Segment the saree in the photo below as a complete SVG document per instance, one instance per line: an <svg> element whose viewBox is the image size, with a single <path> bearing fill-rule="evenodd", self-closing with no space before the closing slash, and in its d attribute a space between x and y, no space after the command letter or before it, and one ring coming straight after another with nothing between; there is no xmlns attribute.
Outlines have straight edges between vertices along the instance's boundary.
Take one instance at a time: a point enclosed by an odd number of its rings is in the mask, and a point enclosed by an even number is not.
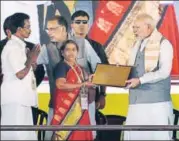
<svg viewBox="0 0 179 141"><path fill-rule="evenodd" d="M89 116L88 109L84 110L82 109L80 100L81 96L80 94L81 90L82 89L78 88L71 90L59 90L57 87L56 91L55 100L54 110L54 114L53 118L51 122L51 125L90 125L90 121ZM92 133L91 131L55 131L52 137L53 139L51 140L93 140ZM80 67L76 65L75 67L69 69L66 75L66 79L67 83L69 83L74 84L79 82L79 76L82 80L82 76L83 74Z"/></svg>

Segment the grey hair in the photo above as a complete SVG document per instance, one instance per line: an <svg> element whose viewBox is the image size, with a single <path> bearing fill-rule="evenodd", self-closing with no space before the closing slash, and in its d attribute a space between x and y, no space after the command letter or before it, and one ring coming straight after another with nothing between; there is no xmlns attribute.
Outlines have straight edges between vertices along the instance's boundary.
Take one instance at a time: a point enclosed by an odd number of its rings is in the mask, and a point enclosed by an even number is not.
<svg viewBox="0 0 179 141"><path fill-rule="evenodd" d="M150 26L151 26L152 29L155 29L156 25L156 22L153 18L153 17L148 14L144 13L139 15L138 15L135 20L136 21L141 21Z"/></svg>

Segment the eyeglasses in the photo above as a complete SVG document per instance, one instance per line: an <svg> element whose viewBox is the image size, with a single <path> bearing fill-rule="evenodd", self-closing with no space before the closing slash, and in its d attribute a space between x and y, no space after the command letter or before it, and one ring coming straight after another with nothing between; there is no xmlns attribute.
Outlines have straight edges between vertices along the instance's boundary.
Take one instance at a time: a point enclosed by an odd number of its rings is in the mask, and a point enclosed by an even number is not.
<svg viewBox="0 0 179 141"><path fill-rule="evenodd" d="M77 24L83 23L81 24L87 24L88 22L88 20L74 20L76 21L72 21Z"/></svg>
<svg viewBox="0 0 179 141"><path fill-rule="evenodd" d="M57 30L60 26L56 26L58 27L50 28L46 28L46 32L50 32L49 31L53 32Z"/></svg>

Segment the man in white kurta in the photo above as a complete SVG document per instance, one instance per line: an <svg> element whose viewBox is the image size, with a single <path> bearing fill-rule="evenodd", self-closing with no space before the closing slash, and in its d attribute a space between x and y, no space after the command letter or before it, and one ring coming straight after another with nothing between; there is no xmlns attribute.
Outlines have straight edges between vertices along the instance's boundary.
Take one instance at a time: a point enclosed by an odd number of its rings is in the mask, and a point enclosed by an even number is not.
<svg viewBox="0 0 179 141"><path fill-rule="evenodd" d="M34 56L32 55L27 59L26 50L26 45L22 38L27 38L30 34L30 26L29 19L21 19L21 14L17 14L11 17L14 21L16 30L12 31L12 36L5 46L2 52L1 58L2 62L2 66L3 80L1 87L1 108L2 112L1 121L1 125L33 125L32 111L31 106L37 106L37 97L35 81L33 71L31 66L32 60L29 58ZM1 140L36 140L37 138L35 131L1 131ZM22 22L25 25L22 27L15 22L22 20ZM26 62L30 59L30 63ZM24 16L28 17L27 15Z"/></svg>
<svg viewBox="0 0 179 141"><path fill-rule="evenodd" d="M142 14L137 17L133 27L134 33L137 38L136 44L134 46L131 51L131 57L129 61L129 64L134 66L131 73L131 78L127 81L129 90L129 104L128 113L126 121L126 125L173 125L173 116L172 112L173 110L171 101L170 90L171 85L170 82L170 73L172 68L173 50L171 43L163 37L161 33L156 30L154 21L151 16L146 14ZM124 131L124 139L127 140L172 140L172 131Z"/></svg>

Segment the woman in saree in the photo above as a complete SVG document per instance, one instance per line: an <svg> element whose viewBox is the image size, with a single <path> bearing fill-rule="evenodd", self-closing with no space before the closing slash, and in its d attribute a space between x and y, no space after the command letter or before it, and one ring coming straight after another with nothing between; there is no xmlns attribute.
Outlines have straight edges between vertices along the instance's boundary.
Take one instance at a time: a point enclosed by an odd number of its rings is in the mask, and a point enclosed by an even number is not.
<svg viewBox="0 0 179 141"><path fill-rule="evenodd" d="M78 46L75 42L71 40L67 40L62 46L60 52L62 57L62 61L58 63L58 64L55 70L56 86L56 90L54 110L54 114L53 118L51 122L51 125L90 125L90 122L88 110L88 88L93 86L93 85L89 80L85 82L83 81L87 78L91 78L85 75L88 73L85 73L84 69L77 64L76 60L78 52ZM92 131L55 131L52 137L53 140L93 140L92 133Z"/></svg>

